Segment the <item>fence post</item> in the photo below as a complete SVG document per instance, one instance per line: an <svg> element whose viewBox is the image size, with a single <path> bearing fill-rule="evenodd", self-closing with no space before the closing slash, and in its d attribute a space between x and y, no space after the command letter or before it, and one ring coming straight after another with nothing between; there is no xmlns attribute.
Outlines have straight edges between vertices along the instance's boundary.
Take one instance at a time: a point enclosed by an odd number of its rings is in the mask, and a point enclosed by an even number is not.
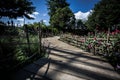
<svg viewBox="0 0 120 80"><path fill-rule="evenodd" d="M39 50L38 48L39 51L39 55L41 52L41 33L40 22L39 23L38 31L39 41L39 48L38 46Z"/></svg>
<svg viewBox="0 0 120 80"><path fill-rule="evenodd" d="M30 47L30 43L28 31L27 25L25 25L26 36L28 47L28 55L32 54L31 53Z"/></svg>
<svg viewBox="0 0 120 80"><path fill-rule="evenodd" d="M96 55L96 45L94 45L93 48L94 50L93 54Z"/></svg>
<svg viewBox="0 0 120 80"><path fill-rule="evenodd" d="M95 39L94 50L94 54L95 56L97 51L96 50L96 46L97 34L97 27L95 30L94 41Z"/></svg>
<svg viewBox="0 0 120 80"><path fill-rule="evenodd" d="M0 56L3 55L2 46L1 45L1 41L0 43Z"/></svg>
<svg viewBox="0 0 120 80"><path fill-rule="evenodd" d="M108 28L107 39L107 43L109 43L109 40L110 28Z"/></svg>
<svg viewBox="0 0 120 80"><path fill-rule="evenodd" d="M107 46L109 46L110 46L109 42L110 38L110 28L108 28L107 39ZM109 50L110 52L109 48L110 47L107 47L107 53L109 56Z"/></svg>

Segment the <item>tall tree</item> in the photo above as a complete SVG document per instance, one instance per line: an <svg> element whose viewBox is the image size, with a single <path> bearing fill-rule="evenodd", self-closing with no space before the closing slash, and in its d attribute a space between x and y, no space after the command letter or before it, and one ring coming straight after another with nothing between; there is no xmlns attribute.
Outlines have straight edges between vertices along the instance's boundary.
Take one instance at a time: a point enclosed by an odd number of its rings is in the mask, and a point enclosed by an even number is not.
<svg viewBox="0 0 120 80"><path fill-rule="evenodd" d="M119 6L120 2L119 0L101 0L100 2L96 4L93 10L92 15L89 16L87 24L88 24L89 28L91 27L95 28L97 26L101 27L99 28L107 29L109 26L109 28L113 26L114 25L118 24L120 21L120 17L119 19L120 13L120 9L119 11L120 7L120 4Z"/></svg>
<svg viewBox="0 0 120 80"><path fill-rule="evenodd" d="M1 0L0 3L0 17L5 17L14 18L21 17L25 16L26 18L31 19L31 17L27 14L33 14L31 13L35 11L35 7L33 6L31 1L29 0Z"/></svg>
<svg viewBox="0 0 120 80"><path fill-rule="evenodd" d="M69 5L66 1L67 0L47 0L47 2L49 13L48 13L50 16L50 24L54 27L58 28L58 29L62 30L66 28L71 27L73 26L75 22L75 18L73 12L70 10Z"/></svg>
<svg viewBox="0 0 120 80"><path fill-rule="evenodd" d="M51 16L53 16L58 8L63 8L67 6L69 6L69 4L65 1L67 0L46 0L47 2L47 4L49 12L48 14Z"/></svg>
<svg viewBox="0 0 120 80"><path fill-rule="evenodd" d="M55 26L53 27L58 27L58 29L62 30L66 28L71 28L71 27L74 23L75 19L74 21L74 16L69 8L70 7L65 7L63 8L58 8L60 9L56 10L55 14L51 17L51 23L50 21L51 25Z"/></svg>
<svg viewBox="0 0 120 80"><path fill-rule="evenodd" d="M77 29L84 29L85 26L84 25L81 19L77 19L79 20L76 20L76 23Z"/></svg>

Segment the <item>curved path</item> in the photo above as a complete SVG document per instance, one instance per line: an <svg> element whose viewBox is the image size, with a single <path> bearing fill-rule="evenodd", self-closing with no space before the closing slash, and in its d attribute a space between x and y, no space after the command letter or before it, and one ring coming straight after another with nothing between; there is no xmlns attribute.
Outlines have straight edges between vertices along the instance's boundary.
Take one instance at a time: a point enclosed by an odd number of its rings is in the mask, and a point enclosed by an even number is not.
<svg viewBox="0 0 120 80"><path fill-rule="evenodd" d="M47 38L44 39L50 42L50 48L51 52L49 56L49 59L41 59L34 62L34 63L27 66L21 70L17 72L15 79L18 80L120 80L120 75L114 71L114 68L106 61L97 56L95 56L89 53L85 52L82 50L73 46L67 44L58 40L60 38L57 36L53 37Z"/></svg>

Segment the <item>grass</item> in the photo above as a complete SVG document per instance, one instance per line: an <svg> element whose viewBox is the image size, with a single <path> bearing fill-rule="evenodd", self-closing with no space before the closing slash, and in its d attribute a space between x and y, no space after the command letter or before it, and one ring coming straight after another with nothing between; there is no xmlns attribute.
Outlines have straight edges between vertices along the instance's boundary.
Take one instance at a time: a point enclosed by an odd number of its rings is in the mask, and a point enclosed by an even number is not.
<svg viewBox="0 0 120 80"><path fill-rule="evenodd" d="M42 48L41 53L40 55L39 52L39 46L38 42L39 38L38 40L38 35L35 35L29 34L30 46L30 50L28 47L27 40L25 35L22 29L18 29L14 31L17 31L17 35L9 34L10 35L5 34L1 36L3 37L0 37L0 54L1 52L0 57L0 71L4 70L8 71L12 69L14 67L16 66L14 65L19 65L19 66L23 65L27 63L27 64L33 62L33 61L38 59L39 58L43 57L47 57L47 54L44 48ZM13 33L14 29L12 32L8 30L8 32ZM33 56L30 60L29 57L30 57Z"/></svg>

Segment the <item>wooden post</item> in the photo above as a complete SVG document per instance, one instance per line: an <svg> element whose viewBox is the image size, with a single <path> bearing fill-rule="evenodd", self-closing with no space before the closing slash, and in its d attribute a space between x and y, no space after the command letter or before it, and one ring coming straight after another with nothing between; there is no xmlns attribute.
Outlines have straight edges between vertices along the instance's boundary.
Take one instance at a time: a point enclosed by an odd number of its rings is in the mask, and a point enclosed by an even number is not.
<svg viewBox="0 0 120 80"><path fill-rule="evenodd" d="M48 50L49 48L48 53L48 59L51 52L50 45L51 43L49 41L47 48Z"/></svg>
<svg viewBox="0 0 120 80"><path fill-rule="evenodd" d="M39 48L38 46L39 50L38 48L39 51L39 55L41 52L41 33L40 22L39 23L38 31L39 43Z"/></svg>
<svg viewBox="0 0 120 80"><path fill-rule="evenodd" d="M28 55L32 54L31 53L30 46L29 34L28 33L27 25L25 25L26 36L28 47Z"/></svg>
<svg viewBox="0 0 120 80"><path fill-rule="evenodd" d="M110 46L109 42L110 38L109 35L110 37L110 28L108 28L107 39L107 43L108 45L106 46ZM107 53L109 56L109 51L110 51L108 47L107 48Z"/></svg>
<svg viewBox="0 0 120 80"><path fill-rule="evenodd" d="M97 38L97 29L95 29L95 34L94 39L96 42ZM96 55L96 45L94 45L94 55Z"/></svg>
<svg viewBox="0 0 120 80"><path fill-rule="evenodd" d="M23 25L23 29L26 30L25 26L26 26L25 22L25 18L24 17Z"/></svg>
<svg viewBox="0 0 120 80"><path fill-rule="evenodd" d="M87 38L86 40L86 36L85 35L84 42L86 42Z"/></svg>
<svg viewBox="0 0 120 80"><path fill-rule="evenodd" d="M109 43L109 40L110 28L108 28L107 39L107 43Z"/></svg>
<svg viewBox="0 0 120 80"><path fill-rule="evenodd" d="M2 51L1 41L0 43L0 56L3 55L3 49Z"/></svg>
<svg viewBox="0 0 120 80"><path fill-rule="evenodd" d="M94 45L94 55L96 55L96 45Z"/></svg>
<svg viewBox="0 0 120 80"><path fill-rule="evenodd" d="M94 36L96 39L97 35L97 30L95 28L95 36Z"/></svg>

